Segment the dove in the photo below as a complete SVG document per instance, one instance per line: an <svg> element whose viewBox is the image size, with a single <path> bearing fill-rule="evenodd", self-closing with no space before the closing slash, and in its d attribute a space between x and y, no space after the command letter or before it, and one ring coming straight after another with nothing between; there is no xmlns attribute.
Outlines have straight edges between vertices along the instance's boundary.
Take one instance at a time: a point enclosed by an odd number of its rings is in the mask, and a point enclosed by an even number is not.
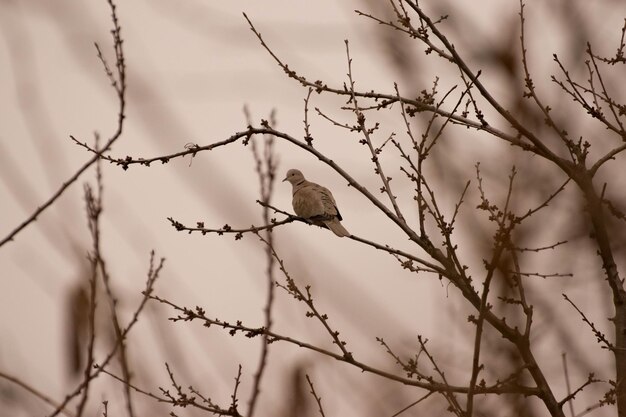
<svg viewBox="0 0 626 417"><path fill-rule="evenodd" d="M291 183L293 188L293 198L292 202L295 213L301 217L311 221L315 224L321 226L325 226L339 237L350 236L350 234L343 226L340 222L342 219L333 196L328 189L315 183L306 180L302 172L296 169L289 169L284 180Z"/></svg>

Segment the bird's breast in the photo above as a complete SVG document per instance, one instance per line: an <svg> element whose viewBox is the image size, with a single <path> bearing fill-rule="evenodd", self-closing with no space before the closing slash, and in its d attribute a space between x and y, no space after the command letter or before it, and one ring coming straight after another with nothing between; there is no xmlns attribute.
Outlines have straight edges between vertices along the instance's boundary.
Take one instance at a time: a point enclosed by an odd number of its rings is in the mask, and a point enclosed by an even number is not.
<svg viewBox="0 0 626 417"><path fill-rule="evenodd" d="M293 195L293 207L296 214L301 217L306 218L311 218L311 217L324 215L324 210L322 202L317 193L316 194L313 190L301 189L295 191Z"/></svg>

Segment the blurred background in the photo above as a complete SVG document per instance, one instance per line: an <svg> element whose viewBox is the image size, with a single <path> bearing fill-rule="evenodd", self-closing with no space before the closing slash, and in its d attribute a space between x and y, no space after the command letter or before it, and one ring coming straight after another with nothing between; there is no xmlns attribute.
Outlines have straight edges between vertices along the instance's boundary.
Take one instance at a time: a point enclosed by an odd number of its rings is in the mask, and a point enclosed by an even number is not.
<svg viewBox="0 0 626 417"><path fill-rule="evenodd" d="M302 138L306 89L287 77L258 42L241 13L245 11L274 52L297 73L339 88L348 80L344 39L349 40L356 89L394 94L394 81L403 95L416 97L438 77L440 95L459 82L458 71L433 55L424 55L425 46L354 12L355 8L389 21L393 16L388 2L374 0L229 2L150 0L117 4L125 50L128 90L126 124L110 155L148 158L184 150L185 143L210 144L246 129L245 105L257 125L274 110L278 129ZM255 238L178 233L165 218L170 216L190 226L201 220L208 227L261 225L258 181L250 148L237 144L162 164L122 168L103 163L102 253L110 270L123 324L128 322L141 299L151 249L167 259L155 293L182 306L202 306L209 316L261 327L266 293L264 245ZM96 41L112 64L110 11L106 2L2 0L0 12L0 236L5 237L58 189L91 155L68 138L93 143L94 131L107 139L115 130L118 105L93 45ZM297 222L275 230L275 246L296 282L312 285L315 300L359 359L402 375L374 337L381 337L401 355L416 352L418 334L425 336L451 381L467 384L475 328L466 319L471 310L458 293L435 276L410 273L389 255ZM68 189L55 204L0 251L0 369L59 402L80 380L74 368L72 310L88 279L90 243L82 184L96 181L93 167ZM525 257L522 271L573 273L573 278L527 279L527 290L536 308L534 330L538 355L558 395L566 395L561 355L566 352L574 387L582 383L590 371L603 380L614 378L611 355L600 347L560 295L565 291L605 334L610 334L611 301L585 222L582 204L575 188L570 188L518 233L519 246L538 247L568 240L562 248ZM472 181L455 235L465 262L479 283L491 248L493 227L479 211L474 166L480 161L485 187L493 201L504 201L511 166L519 170L513 202L520 214L543 201L566 180L555 167L488 136L452 126L446 130L427 167L444 213L451 215L467 180ZM239 363L244 367L240 396L244 412L260 350L260 341L190 324L171 324L172 309L151 302L128 338L128 350L136 384L153 393L170 386L165 361L183 386L192 385L221 405L228 405ZM626 10L624 1L553 0L526 6L529 67L540 92L566 130L593 142L592 155L615 144L601 126L592 122L549 78L560 73L551 56L556 52L574 76L586 80L586 41L603 56L615 55ZM391 416L424 394L295 347L272 344L259 406L261 415L317 415L302 375L310 374L328 415ZM556 140L531 102L522 98L523 78L520 59L518 2L467 1L422 1L431 16L450 15L441 26L499 100L553 145ZM277 139L278 179L290 168L300 168L309 179L332 189L348 229L355 235L422 255L391 222L330 168L303 151ZM382 186L360 138L316 115L314 107L344 123L355 124L354 115L340 108L346 100L326 94L312 94L308 119L316 147L374 192ZM279 290L274 308L275 330L332 350L332 342L319 323L304 317L305 307ZM47 415L52 409L14 383L0 378L0 416ZM546 415L538 400L510 397L480 397L476 414L504 410L498 415ZM517 367L514 353L497 334L486 333L486 377L494 379ZM110 416L125 412L122 384L102 374L90 396L89 413L102 413L102 400L108 400ZM400 159L389 146L381 156L407 214L416 216L411 185L398 170ZM368 121L380 121L379 145L393 132L407 140L398 108L374 113ZM601 171L601 181L611 179L606 195L623 204L624 171L617 160ZM446 401L434 396L402 415L446 415ZM291 212L291 186L277 182L272 203ZM607 387L590 388L575 401L578 413L601 398ZM134 393L141 414L169 412L170 408ZM624 98L622 67L605 76L617 100ZM100 326L96 360L105 356L111 342L105 319ZM616 226L616 250L624 257L624 236ZM484 107L488 121L505 130L510 128ZM424 131L426 115L413 119L415 132ZM614 415L607 406L592 415ZM178 415L197 415L193 410L177 410Z"/></svg>

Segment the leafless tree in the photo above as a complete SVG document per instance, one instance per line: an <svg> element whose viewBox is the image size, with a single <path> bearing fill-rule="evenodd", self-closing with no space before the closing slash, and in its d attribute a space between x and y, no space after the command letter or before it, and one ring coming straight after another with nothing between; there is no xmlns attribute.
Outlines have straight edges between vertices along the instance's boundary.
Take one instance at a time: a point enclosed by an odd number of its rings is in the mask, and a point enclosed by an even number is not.
<svg viewBox="0 0 626 417"><path fill-rule="evenodd" d="M273 365L272 349L280 344L310 352L315 359L335 359L334 366L373 375L375 388L397 390L402 394L376 415L451 413L460 417L493 415L496 409L512 415L580 416L600 411L626 416L626 295L623 279L625 220L621 162L626 145L624 92L622 86L626 21L614 54L586 40L572 64L554 53L554 74L533 73L533 61L545 52L530 47L527 10L538 6L519 3L518 14L501 46L481 49L456 34L454 9L442 15L413 0L390 0L355 13L386 31L379 38L400 76L388 91L358 88L358 67L362 58L352 56L349 40L345 41L346 78L340 85L306 75L286 62L245 13L244 18L259 43L287 78L303 86L303 131L293 132L278 130L275 115L256 123L248 113L248 125L223 139L156 156L114 156L109 149L122 136L126 114L126 63L116 5L111 1L115 63L110 65L98 46L97 52L119 102L117 129L102 146L72 136L72 140L90 154L90 160L28 218L0 241L1 246L11 241L57 200L90 166L97 165L97 187L85 186L88 223L93 245L89 255L90 268L86 285L76 290L73 314L76 337L76 367L82 367L82 381L60 402L55 402L11 375L0 373L5 380L23 386L56 409L51 415L69 412L70 401L78 398L75 415L84 415L92 381L104 373L123 387L126 414L137 415L135 402L163 403L170 407L231 416L260 415L259 400L268 384L267 370ZM139 166L147 167L243 144L252 150L261 193L247 202L261 209L263 224L213 226L169 216L172 230L218 240L218 236L258 241L266 256L266 294L261 325L215 317L203 306L186 306L152 288L163 264L152 255L144 295L127 325L120 318L115 291L100 246L99 221L104 190L100 164L111 163L131 172ZM336 172L337 184L346 184L359 194L363 206L385 219L379 226L353 231L349 244L367 247L376 256L390 256L416 279L440 281L449 303L433 314L455 309L455 324L466 337L455 340L443 335L402 335L412 341L410 348L360 329L381 350L378 358L363 355L325 309L316 288L299 275L300 268L289 263L276 236L298 222L316 228L313 222L273 203L274 184L279 175L275 145L279 140L298 148ZM225 332L245 344L247 339L260 339L260 357L254 370L235 363L230 400L223 402L212 399L209 387L197 387L181 381L174 369L165 363L171 388L155 390L134 379L133 364L126 354L127 335L149 300L168 312L173 323L201 322L206 332ZM311 364L293 364L291 401L285 401L284 415L333 415L325 400L334 393L311 371ZM297 301L302 315L315 320L331 347L274 328L276 299L284 297ZM336 162L332 149L311 127L313 117L332 125L361 158L352 166ZM98 299L106 304L112 342L104 360L94 359L97 310ZM376 227L395 229L404 239L391 242L379 240ZM321 95L342 100L338 110L318 107L313 102ZM413 72L429 65L442 70L427 83ZM592 280L600 294L587 301L578 283ZM242 381L249 374L251 387L245 406L240 402ZM357 174L364 165L376 175L377 185ZM495 88L495 77L503 76L509 88L504 95ZM380 121L382 113L396 116L398 124L390 125ZM452 358L441 346L459 346L459 357ZM610 303L611 318L597 318L606 303ZM412 51L421 49L425 55L415 64Z"/></svg>

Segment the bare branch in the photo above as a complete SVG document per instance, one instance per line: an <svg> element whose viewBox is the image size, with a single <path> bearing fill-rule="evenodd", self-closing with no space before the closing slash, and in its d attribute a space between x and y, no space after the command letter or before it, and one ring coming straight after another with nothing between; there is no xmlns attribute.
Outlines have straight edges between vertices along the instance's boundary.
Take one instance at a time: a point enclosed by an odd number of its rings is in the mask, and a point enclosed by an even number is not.
<svg viewBox="0 0 626 417"><path fill-rule="evenodd" d="M306 376L307 383L308 383L310 388L310 392L314 398L318 406L318 408L319 412L322 417L325 417L325 413L324 413L321 401L321 397L318 396L315 390L313 383L310 378L308 374Z"/></svg>
<svg viewBox="0 0 626 417"><path fill-rule="evenodd" d="M574 308L580 315L583 321L589 326L596 337L598 343L602 345L602 348L612 350L616 349L608 340L604 334L598 330L595 326L577 306L570 300L566 294L562 294L563 298L571 304Z"/></svg>
<svg viewBox="0 0 626 417"><path fill-rule="evenodd" d="M184 392L183 387L176 383L174 376L166 362L166 368L171 382L176 392L176 395L171 394L168 390L159 387L159 391L164 395L160 396L137 386L105 369L102 369L101 372L110 376L136 392L162 403L170 404L175 407L179 407L183 408L190 407L205 411L221 416L225 416L242 417L234 407L222 408L212 402L210 398L202 396L197 390L190 386L189 391L200 398L204 404L198 402L194 396L190 396Z"/></svg>
<svg viewBox="0 0 626 417"><path fill-rule="evenodd" d="M357 360L351 355L338 354L303 341L267 330L262 327L249 327L238 321L234 324L217 319L212 319L206 316L204 309L197 307L193 310L185 307L181 307L166 299L152 294L150 298L164 304L168 305L182 314L169 319L174 322L187 322L195 320L203 321L205 327L215 326L225 329L232 335L239 333L243 334L248 338L253 338L267 333L272 342L283 341L321 354L351 365L355 366L365 372L371 373L409 386L414 386L437 392L467 393L468 388L464 387L432 382L433 383L417 381L399 376L373 367ZM515 384L504 384L500 383L495 386L476 387L475 394L498 393L520 393L524 395L539 395L539 391L533 387L522 386Z"/></svg>

